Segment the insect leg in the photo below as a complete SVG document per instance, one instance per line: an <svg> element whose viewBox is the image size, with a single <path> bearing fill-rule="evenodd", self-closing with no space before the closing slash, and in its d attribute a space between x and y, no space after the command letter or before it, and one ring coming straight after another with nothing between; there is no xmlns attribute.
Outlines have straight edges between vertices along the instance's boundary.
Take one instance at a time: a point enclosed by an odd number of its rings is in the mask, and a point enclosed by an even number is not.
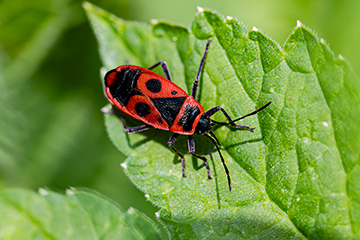
<svg viewBox="0 0 360 240"><path fill-rule="evenodd" d="M188 138L188 148L190 153L194 156L204 161L207 171L208 179L212 179L210 175L210 171L208 163L206 157L199 155L195 153L195 142L193 138L193 135L189 135Z"/></svg>
<svg viewBox="0 0 360 240"><path fill-rule="evenodd" d="M122 115L112 107L113 108L109 109L106 107L105 107L100 110L105 114L113 114L117 116L121 119L123 126L124 130L126 133L139 132L144 131L149 129L151 127L148 125L144 125L133 127L129 127L129 129L126 125L126 121Z"/></svg>
<svg viewBox="0 0 360 240"><path fill-rule="evenodd" d="M133 127L129 127L129 129L126 125L126 120L121 116L120 116L123 126L124 130L126 133L139 132L144 131L149 129L151 127L148 125L144 125Z"/></svg>
<svg viewBox="0 0 360 240"><path fill-rule="evenodd" d="M225 116L229 122L227 123L219 122L212 120L211 121L212 123L222 125L226 125L230 124L231 126L236 127L242 129L247 129L252 131L255 129L248 126L240 125L235 124L228 114L227 113L222 107L218 106L212 108L211 109L204 113L204 115L209 117L211 116L220 110L222 111L222 112Z"/></svg>
<svg viewBox="0 0 360 240"><path fill-rule="evenodd" d="M204 65L206 56L208 51L208 46L209 48L210 41L207 41L207 42L206 46L205 51L201 60L201 61L196 78L194 83L193 84L192 88L192 92L191 96L194 98L196 98L197 86L198 88L199 80L200 76Z"/></svg>
<svg viewBox="0 0 360 240"><path fill-rule="evenodd" d="M181 157L182 167L182 176L185 177L186 177L185 172L185 166L184 155L172 146L173 144L176 140L179 135L180 134L174 133L171 137L168 142L168 146L174 151Z"/></svg>
<svg viewBox="0 0 360 240"><path fill-rule="evenodd" d="M150 70L151 70L160 65L161 65L162 68L165 76L167 80L168 79L170 81L172 81L171 75L168 67L166 63L167 62L161 61L158 62L153 65L147 68Z"/></svg>

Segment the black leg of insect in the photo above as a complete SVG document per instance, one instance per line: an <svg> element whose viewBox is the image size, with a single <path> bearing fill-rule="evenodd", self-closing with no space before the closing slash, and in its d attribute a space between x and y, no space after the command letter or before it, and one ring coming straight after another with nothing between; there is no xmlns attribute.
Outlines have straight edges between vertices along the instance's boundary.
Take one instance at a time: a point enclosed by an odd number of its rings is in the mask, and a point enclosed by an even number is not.
<svg viewBox="0 0 360 240"><path fill-rule="evenodd" d="M188 147L190 154L191 154L196 157L204 161L207 171L208 179L212 179L210 174L210 170L207 159L203 156L199 155L195 153L195 142L193 136L194 135L189 135L188 138Z"/></svg>
<svg viewBox="0 0 360 240"><path fill-rule="evenodd" d="M162 68L165 76L167 80L168 79L170 81L172 81L171 75L168 67L166 63L167 62L161 61L158 62L153 65L147 68L150 70L151 70L160 65L161 65Z"/></svg>
<svg viewBox="0 0 360 240"><path fill-rule="evenodd" d="M126 121L124 117L120 115L119 115L121 119L123 126L125 132L128 133L139 132L144 131L149 129L151 127L148 125L143 125L132 127L127 127L126 125Z"/></svg>
<svg viewBox="0 0 360 240"><path fill-rule="evenodd" d="M127 127L126 125L126 121L124 117L118 112L114 106L113 106L111 110L110 110L106 107L104 107L101 111L104 113L113 114L117 116L121 119L124 130L124 132L128 133L139 132L147 130L152 126L147 125L143 125L132 127Z"/></svg>
<svg viewBox="0 0 360 240"><path fill-rule="evenodd" d="M168 142L168 146L181 157L182 167L182 176L185 177L186 177L185 172L185 166L184 155L172 146L176 140L179 135L180 134L174 133L171 138L170 138Z"/></svg>
<svg viewBox="0 0 360 240"><path fill-rule="evenodd" d="M213 126L218 124L219 125L229 125L242 129L247 129L253 131L254 129L254 128L247 126L242 125L238 125L233 122L235 122L255 114L263 110L268 107L271 103L270 101L269 103L268 103L259 109L256 110L246 115L241 117L234 120L232 120L225 110L219 106L217 106L211 109L204 113L204 115L209 117L211 116L220 110L221 110L229 122L220 122L213 120L211 120L211 125Z"/></svg>
<svg viewBox="0 0 360 240"><path fill-rule="evenodd" d="M205 61L209 46L210 42L211 41L207 41L207 42L206 46L205 51L201 60L197 75L192 87L192 92L191 96L194 98L196 98L196 94L199 82L199 79L204 65Z"/></svg>

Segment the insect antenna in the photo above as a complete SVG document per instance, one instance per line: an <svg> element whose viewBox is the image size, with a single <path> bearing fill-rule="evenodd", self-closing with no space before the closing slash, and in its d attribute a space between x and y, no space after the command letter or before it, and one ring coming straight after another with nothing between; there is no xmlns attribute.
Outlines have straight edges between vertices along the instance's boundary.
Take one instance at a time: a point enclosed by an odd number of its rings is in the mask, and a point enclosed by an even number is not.
<svg viewBox="0 0 360 240"><path fill-rule="evenodd" d="M212 119L210 124L211 126L218 125L226 125L233 124L235 122L250 116L254 115L259 112L263 110L269 106L272 102L268 102L267 104L260 108L244 116L238 118L234 120L227 122L220 122L213 120Z"/></svg>
<svg viewBox="0 0 360 240"><path fill-rule="evenodd" d="M224 159L221 152L218 144L217 143L218 141L213 132L210 131L211 136L206 133L203 134L207 137L214 143L221 158L222 163L224 167L225 171L227 175L229 189L231 192L231 181L229 171L227 167ZM214 138L211 137L213 136Z"/></svg>
<svg viewBox="0 0 360 240"><path fill-rule="evenodd" d="M245 118L255 114L263 110L269 106L272 102L270 102L268 103L262 107L244 116L238 118L234 120L233 120L227 124L230 124Z"/></svg>

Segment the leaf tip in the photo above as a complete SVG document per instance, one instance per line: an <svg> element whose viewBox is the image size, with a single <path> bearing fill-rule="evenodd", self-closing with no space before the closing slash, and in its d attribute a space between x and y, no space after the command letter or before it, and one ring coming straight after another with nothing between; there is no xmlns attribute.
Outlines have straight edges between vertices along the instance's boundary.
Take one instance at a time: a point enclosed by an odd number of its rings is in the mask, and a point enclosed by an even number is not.
<svg viewBox="0 0 360 240"><path fill-rule="evenodd" d="M155 25L159 23L160 22L156 19L152 19L150 20L151 24Z"/></svg>
<svg viewBox="0 0 360 240"><path fill-rule="evenodd" d="M71 187L70 188L66 190L66 194L69 195L74 195L76 190L75 188Z"/></svg>
<svg viewBox="0 0 360 240"><path fill-rule="evenodd" d="M101 111L104 115L105 114L111 113L111 107L110 109L108 105L106 106L102 108L101 107Z"/></svg>
<svg viewBox="0 0 360 240"><path fill-rule="evenodd" d="M38 190L39 194L45 196L49 194L49 193L46 189L42 188L39 188Z"/></svg>
<svg viewBox="0 0 360 240"><path fill-rule="evenodd" d="M344 57L340 54L339 53L338 58L343 61L344 61Z"/></svg>
<svg viewBox="0 0 360 240"><path fill-rule="evenodd" d="M122 168L123 167L125 169L127 169L127 165L126 162L124 162L120 164Z"/></svg>
<svg viewBox="0 0 360 240"><path fill-rule="evenodd" d="M299 20L297 20L297 23L296 28L298 28L302 27L302 22Z"/></svg>
<svg viewBox="0 0 360 240"><path fill-rule="evenodd" d="M199 6L197 6L197 9L199 13L203 12L204 10L205 9Z"/></svg>
<svg viewBox="0 0 360 240"><path fill-rule="evenodd" d="M135 212L134 208L130 207L127 212L129 214L134 214Z"/></svg>
<svg viewBox="0 0 360 240"><path fill-rule="evenodd" d="M104 76L105 75L107 71L105 67L101 67L100 70L101 77L102 76Z"/></svg>
<svg viewBox="0 0 360 240"><path fill-rule="evenodd" d="M254 26L253 27L251 30L252 31L259 31L259 29Z"/></svg>

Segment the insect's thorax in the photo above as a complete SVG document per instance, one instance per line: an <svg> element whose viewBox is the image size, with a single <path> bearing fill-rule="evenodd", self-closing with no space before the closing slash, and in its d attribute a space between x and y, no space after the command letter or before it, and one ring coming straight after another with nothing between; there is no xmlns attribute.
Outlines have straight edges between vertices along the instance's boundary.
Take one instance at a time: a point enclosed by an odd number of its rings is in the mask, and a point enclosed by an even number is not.
<svg viewBox="0 0 360 240"><path fill-rule="evenodd" d="M193 98L188 96L186 92L172 82L153 72L147 69L129 65L119 67L112 72L110 71L106 77L105 86L113 99L121 105L121 110L125 109L129 112L131 116L144 122L156 128L167 130L181 134L188 135L194 134L194 130L200 118L204 111L201 105Z"/></svg>
<svg viewBox="0 0 360 240"><path fill-rule="evenodd" d="M206 116L202 115L198 122L198 123L195 129L195 133L198 134L202 135L203 134L211 131L212 129L211 125L210 124L210 118L208 117L204 117Z"/></svg>
<svg viewBox="0 0 360 240"><path fill-rule="evenodd" d="M180 110L173 124L170 129L170 131L184 135L190 135L194 134L197 124L204 112L204 110L202 106L193 98L189 96L188 96L185 101Z"/></svg>

